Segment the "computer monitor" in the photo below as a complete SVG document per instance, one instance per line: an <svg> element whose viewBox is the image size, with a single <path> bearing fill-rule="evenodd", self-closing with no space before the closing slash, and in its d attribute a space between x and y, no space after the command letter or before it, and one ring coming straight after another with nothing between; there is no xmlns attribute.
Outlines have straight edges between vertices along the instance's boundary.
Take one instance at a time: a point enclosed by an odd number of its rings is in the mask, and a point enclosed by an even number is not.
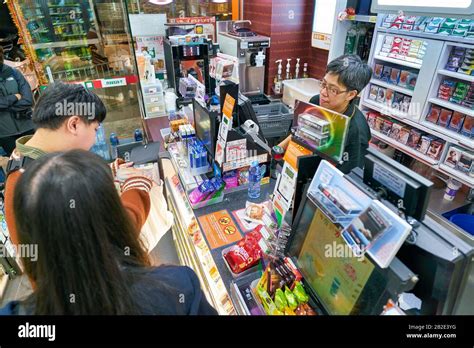
<svg viewBox="0 0 474 348"><path fill-rule="evenodd" d="M422 221L426 213L427 208L433 183L416 173L405 167L401 168L401 164L374 149L368 148L368 153L365 158L365 163L363 181L374 190L380 192L382 197L390 202L404 212L406 216L410 216L420 221Z"/></svg>
<svg viewBox="0 0 474 348"><path fill-rule="evenodd" d="M217 135L218 129L217 124L216 113L210 111L194 99L193 101L194 119L194 123L196 132L196 136L203 142L209 154L213 157L215 152L215 144L217 140Z"/></svg>
<svg viewBox="0 0 474 348"><path fill-rule="evenodd" d="M416 278L413 272L395 257L388 268L381 268L367 257L358 258L350 254L337 226L331 222L305 193L297 215L292 225L292 233L285 252L296 264L303 276L305 286L324 312L331 315L379 315L383 311L383 307L389 299L396 299L398 294L411 290L416 283Z"/></svg>

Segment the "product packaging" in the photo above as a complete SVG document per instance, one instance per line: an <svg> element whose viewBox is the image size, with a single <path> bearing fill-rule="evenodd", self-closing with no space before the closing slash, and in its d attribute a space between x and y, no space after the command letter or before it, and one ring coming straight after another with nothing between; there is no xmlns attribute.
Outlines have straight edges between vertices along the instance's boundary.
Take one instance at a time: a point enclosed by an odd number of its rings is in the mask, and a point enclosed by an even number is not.
<svg viewBox="0 0 474 348"><path fill-rule="evenodd" d="M449 124L448 128L456 132L459 132L461 129L466 115L463 114L457 111L454 111Z"/></svg>
<svg viewBox="0 0 474 348"><path fill-rule="evenodd" d="M441 109L441 112L438 121L438 125L442 126L443 127L447 127L451 119L453 113L451 110L445 109Z"/></svg>
<svg viewBox="0 0 474 348"><path fill-rule="evenodd" d="M445 144L445 142L441 140L437 139L432 141L428 150L427 155L432 158L436 160L438 160L440 157L442 153L443 148Z"/></svg>

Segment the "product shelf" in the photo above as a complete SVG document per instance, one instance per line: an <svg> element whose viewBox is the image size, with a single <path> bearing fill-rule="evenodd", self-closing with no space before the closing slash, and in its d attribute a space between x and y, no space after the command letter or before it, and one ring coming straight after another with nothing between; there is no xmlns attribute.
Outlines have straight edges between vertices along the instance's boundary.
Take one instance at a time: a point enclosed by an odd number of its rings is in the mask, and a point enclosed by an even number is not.
<svg viewBox="0 0 474 348"><path fill-rule="evenodd" d="M441 75L451 77L458 79L463 80L470 82L474 82L474 76L451 71L443 69L441 69L437 72Z"/></svg>
<svg viewBox="0 0 474 348"><path fill-rule="evenodd" d="M439 137L447 141L465 148L472 150L474 150L474 139L471 139L453 131L447 129L436 124L424 120L421 124L428 128L430 133Z"/></svg>
<svg viewBox="0 0 474 348"><path fill-rule="evenodd" d="M413 90L401 87L400 86L388 83L379 79L376 79L374 78L370 80L370 83L373 84L390 89L404 94L409 96L413 96Z"/></svg>
<svg viewBox="0 0 474 348"><path fill-rule="evenodd" d="M388 116L392 116L398 119L406 119L408 118L408 114L397 110L390 107L386 105L368 100L363 101L363 105L380 112L380 113Z"/></svg>
<svg viewBox="0 0 474 348"><path fill-rule="evenodd" d="M414 37L419 38L448 41L454 43L470 44L474 44L474 39L469 39L464 37L460 37L445 35L425 33L424 32L410 31L401 29L393 30L381 27L378 27L377 30L378 32L385 33L393 35L405 35Z"/></svg>
<svg viewBox="0 0 474 348"><path fill-rule="evenodd" d="M376 54L375 56L374 54L374 59L391 63L408 67L416 69L420 70L419 69L421 68L421 64L419 63L411 62L403 60L391 58L390 57L382 56L378 54Z"/></svg>
<svg viewBox="0 0 474 348"><path fill-rule="evenodd" d="M396 141L393 139L375 130L371 129L371 132L374 137L405 153L430 166L436 165L439 161L421 153L414 149L408 146Z"/></svg>
<svg viewBox="0 0 474 348"><path fill-rule="evenodd" d="M474 177L472 177L452 168L446 165L441 163L438 167L437 169L441 172L452 177L457 180L461 182L465 185L469 187L474 187Z"/></svg>
<svg viewBox="0 0 474 348"><path fill-rule="evenodd" d="M430 98L428 101L433 104L444 107L451 110L457 111L464 114L474 117L474 110L470 109L454 103L437 98Z"/></svg>

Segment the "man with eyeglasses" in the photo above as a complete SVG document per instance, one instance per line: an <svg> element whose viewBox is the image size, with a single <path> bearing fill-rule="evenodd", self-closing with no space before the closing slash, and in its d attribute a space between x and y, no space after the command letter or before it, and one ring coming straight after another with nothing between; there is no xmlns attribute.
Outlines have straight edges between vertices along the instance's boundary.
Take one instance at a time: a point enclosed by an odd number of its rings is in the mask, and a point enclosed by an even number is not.
<svg viewBox="0 0 474 348"><path fill-rule="evenodd" d="M372 75L372 69L366 64L356 55L343 55L330 62L326 69L326 73L321 83L321 89L319 94L310 99L310 103L315 104L350 117L350 122L344 150L343 163L337 167L344 173L348 173L354 168L363 166L365 156L371 137L370 129L364 116L355 104L355 98L369 82ZM279 144L286 149L291 137L289 137Z"/></svg>

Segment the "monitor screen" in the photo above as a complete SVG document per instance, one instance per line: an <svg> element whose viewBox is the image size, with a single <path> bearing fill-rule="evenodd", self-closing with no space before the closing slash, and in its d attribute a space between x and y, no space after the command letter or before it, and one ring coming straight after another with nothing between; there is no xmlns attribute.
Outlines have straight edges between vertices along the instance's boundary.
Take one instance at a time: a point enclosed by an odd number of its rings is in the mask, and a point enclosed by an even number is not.
<svg viewBox="0 0 474 348"><path fill-rule="evenodd" d="M333 315L356 315L360 314L373 315L379 315L389 298L395 298L397 293L401 291L407 291L413 287L409 280L412 274L406 267L397 260L389 268L383 269L379 267L367 257L355 257L341 236L341 230L309 199L305 196L293 225L293 236L286 251L296 262L312 294L321 304L327 313ZM400 268L396 273L394 270L396 265Z"/></svg>
<svg viewBox="0 0 474 348"><path fill-rule="evenodd" d="M200 104L195 101L193 102L194 114L195 128L197 137L203 142L206 148L211 155L214 156L214 144L215 140L214 138L215 128L211 121L213 121L210 115L209 111Z"/></svg>

